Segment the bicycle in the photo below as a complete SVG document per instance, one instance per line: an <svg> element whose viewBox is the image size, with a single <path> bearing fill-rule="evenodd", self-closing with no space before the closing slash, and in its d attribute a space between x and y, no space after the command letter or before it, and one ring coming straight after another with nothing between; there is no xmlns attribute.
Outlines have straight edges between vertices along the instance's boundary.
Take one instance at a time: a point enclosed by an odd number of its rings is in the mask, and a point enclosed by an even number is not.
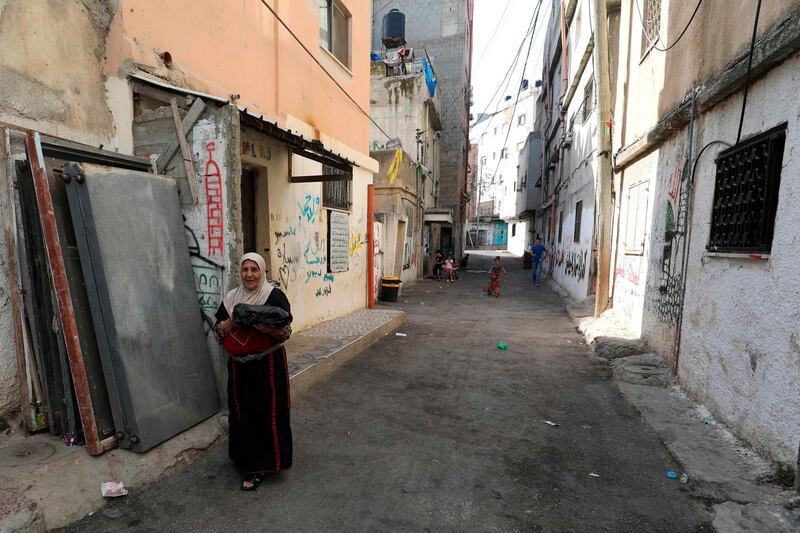
<svg viewBox="0 0 800 533"><path fill-rule="evenodd" d="M492 296L499 297L500 293L500 274L492 274L490 280L490 284L485 290L488 296Z"/></svg>

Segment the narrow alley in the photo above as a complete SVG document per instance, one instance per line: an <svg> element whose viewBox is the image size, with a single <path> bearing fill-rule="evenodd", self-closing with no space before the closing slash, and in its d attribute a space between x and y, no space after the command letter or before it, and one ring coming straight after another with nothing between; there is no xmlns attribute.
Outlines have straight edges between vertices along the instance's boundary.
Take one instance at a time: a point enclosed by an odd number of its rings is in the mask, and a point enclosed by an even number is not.
<svg viewBox="0 0 800 533"><path fill-rule="evenodd" d="M665 477L665 471L678 467L658 438L622 396L604 365L591 361L589 349L564 311L563 300L545 285L535 290L519 259L508 257L500 298L489 298L482 291L492 256L472 255L468 269L454 285L424 279L402 293L399 304L409 317L406 326L386 337L293 402L292 416L296 462L291 470L268 480L252 495L239 492L240 477L228 461L225 441L176 474L135 490L64 531L390 531L710 531L698 503L690 498L686 486ZM509 346L505 352L496 346L500 340Z"/></svg>

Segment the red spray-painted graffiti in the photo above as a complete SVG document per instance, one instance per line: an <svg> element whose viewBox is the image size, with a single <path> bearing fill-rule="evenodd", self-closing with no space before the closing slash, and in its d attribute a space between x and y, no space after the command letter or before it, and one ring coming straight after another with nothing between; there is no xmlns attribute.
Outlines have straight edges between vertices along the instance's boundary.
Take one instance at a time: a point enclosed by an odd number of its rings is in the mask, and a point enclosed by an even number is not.
<svg viewBox="0 0 800 533"><path fill-rule="evenodd" d="M668 180L668 195L671 201L674 203L676 202L679 194L682 180L682 170L679 166L673 174L669 175Z"/></svg>
<svg viewBox="0 0 800 533"><path fill-rule="evenodd" d="M220 168L214 159L215 143L212 141L207 143L206 148L208 152L208 160L205 167L205 184L208 237L208 256L225 255L223 250L224 244L223 211L222 183Z"/></svg>

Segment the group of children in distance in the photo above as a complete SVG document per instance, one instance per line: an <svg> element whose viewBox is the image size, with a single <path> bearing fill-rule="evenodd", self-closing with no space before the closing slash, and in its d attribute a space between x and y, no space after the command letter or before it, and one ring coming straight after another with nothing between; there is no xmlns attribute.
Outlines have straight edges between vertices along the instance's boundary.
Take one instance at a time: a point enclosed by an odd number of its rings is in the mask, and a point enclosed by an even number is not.
<svg viewBox="0 0 800 533"><path fill-rule="evenodd" d="M436 250L434 261L433 276L435 280L441 280L442 272L444 271L447 283L451 283L459 279L459 272L462 267L466 268L466 263L468 256L466 256L461 260L456 260L452 254L448 254L446 258L440 250Z"/></svg>
<svg viewBox="0 0 800 533"><path fill-rule="evenodd" d="M442 272L444 272L448 283L452 283L459 278L459 272L460 268L466 268L466 264L468 259L468 255L459 261L454 258L452 254L448 254L446 258L440 250L436 250L434 259L433 278L436 280L441 280ZM501 263L501 258L497 255L493 266L490 270L490 285L483 290L490 295L499 296L500 282L500 278L507 272Z"/></svg>

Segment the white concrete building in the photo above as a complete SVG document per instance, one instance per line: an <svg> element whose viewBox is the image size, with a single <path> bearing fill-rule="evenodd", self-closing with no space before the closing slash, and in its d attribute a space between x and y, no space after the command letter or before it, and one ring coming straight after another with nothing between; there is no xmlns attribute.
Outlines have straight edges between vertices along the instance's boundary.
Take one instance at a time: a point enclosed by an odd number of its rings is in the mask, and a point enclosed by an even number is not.
<svg viewBox="0 0 800 533"><path fill-rule="evenodd" d="M493 113L484 116L472 126L470 133L471 142L478 145L477 164L477 186L481 203L490 200L494 203L494 213L507 223L517 217L517 192L521 189L517 177L517 168L519 164L519 154L523 147L528 134L532 131L535 118L535 103L538 93L526 78L518 100L516 95L506 95L498 110ZM509 250L518 255L522 254L522 247L515 244L520 241L511 237L509 232L508 244ZM469 213L469 220L474 221L476 213ZM514 249L511 248L511 242L515 243ZM523 235L525 231L520 231L519 235Z"/></svg>
<svg viewBox="0 0 800 533"><path fill-rule="evenodd" d="M674 43L695 7L671 2L645 2L647 27L643 27L634 0L622 1L615 132L615 212L613 302L615 313L673 368L682 387L757 450L777 462L795 466L800 442L800 307L800 276L797 271L800 187L800 124L796 96L800 91L800 2L765 2L761 10L744 119L740 124L755 3L704 3L682 40L668 51L663 43Z"/></svg>

